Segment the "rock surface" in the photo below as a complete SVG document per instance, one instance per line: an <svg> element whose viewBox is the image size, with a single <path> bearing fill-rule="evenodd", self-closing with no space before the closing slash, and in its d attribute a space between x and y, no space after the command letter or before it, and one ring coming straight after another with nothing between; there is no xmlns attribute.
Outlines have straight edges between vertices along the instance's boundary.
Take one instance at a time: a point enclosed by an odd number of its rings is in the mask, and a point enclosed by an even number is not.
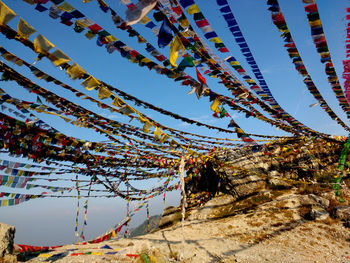
<svg viewBox="0 0 350 263"><path fill-rule="evenodd" d="M176 223L182 218L181 211L179 208L176 208L172 206L168 206L170 207L165 208L159 222L159 228L163 228L169 226L170 226Z"/></svg>

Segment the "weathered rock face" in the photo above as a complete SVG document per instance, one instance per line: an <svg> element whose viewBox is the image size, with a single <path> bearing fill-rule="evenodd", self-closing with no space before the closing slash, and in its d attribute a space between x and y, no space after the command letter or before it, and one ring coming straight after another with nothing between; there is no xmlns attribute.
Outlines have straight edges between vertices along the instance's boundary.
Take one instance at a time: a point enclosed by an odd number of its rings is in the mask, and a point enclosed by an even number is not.
<svg viewBox="0 0 350 263"><path fill-rule="evenodd" d="M159 228L162 228L170 226L178 222L182 217L181 211L180 208L177 208L173 206L168 206L170 207L165 208L163 212L162 216L159 222Z"/></svg>
<svg viewBox="0 0 350 263"><path fill-rule="evenodd" d="M8 225L9 224L0 223L0 263L4 262L9 263L13 263L17 262L17 257L13 255L12 256L14 240L15 232L15 227Z"/></svg>
<svg viewBox="0 0 350 263"><path fill-rule="evenodd" d="M13 250L14 239L15 233L15 227L8 225L9 224L0 223L0 257L4 257L7 254L12 254Z"/></svg>
<svg viewBox="0 0 350 263"><path fill-rule="evenodd" d="M197 174L186 182L186 192L189 203L193 202L193 197L198 198L195 194L206 192L209 199L219 192L230 194L238 199L242 199L252 195L267 187L270 189L289 189L296 185L292 182L303 180L312 180L316 182L331 182L332 176L336 173L337 163L342 146L342 142L335 142L318 139L293 139L271 144L261 145L248 149L229 149L213 152L211 161L202 167L198 167Z"/></svg>

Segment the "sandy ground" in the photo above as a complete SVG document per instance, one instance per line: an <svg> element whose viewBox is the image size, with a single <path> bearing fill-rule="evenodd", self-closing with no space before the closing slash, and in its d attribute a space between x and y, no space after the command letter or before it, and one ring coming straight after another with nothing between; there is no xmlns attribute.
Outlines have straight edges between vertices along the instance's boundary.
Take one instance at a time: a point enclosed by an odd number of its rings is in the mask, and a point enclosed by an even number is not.
<svg viewBox="0 0 350 263"><path fill-rule="evenodd" d="M293 193L279 196L276 200L262 204L253 211L224 217L219 219L207 219L209 212L218 213L228 209L229 199L201 209L193 211L191 216L187 219L183 231L180 223L169 228L131 239L125 239L104 242L100 244L80 246L76 245L66 246L41 255L26 262L167 262L293 262L338 262L350 263L350 229L343 226L341 222L328 218L312 221L304 220L300 215L301 210L300 196ZM185 238L185 247L182 246L182 233ZM112 249L101 249L103 245L107 245ZM92 252L88 255L74 255L74 254ZM112 252L117 254L106 254ZM58 255L49 257L47 255ZM142 255L137 257L133 255Z"/></svg>

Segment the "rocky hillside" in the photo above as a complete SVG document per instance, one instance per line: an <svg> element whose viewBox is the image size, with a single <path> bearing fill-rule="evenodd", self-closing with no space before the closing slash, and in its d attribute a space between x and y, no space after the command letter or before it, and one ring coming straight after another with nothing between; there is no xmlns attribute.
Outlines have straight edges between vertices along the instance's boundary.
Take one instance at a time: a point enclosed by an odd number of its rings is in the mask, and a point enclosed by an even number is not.
<svg viewBox="0 0 350 263"><path fill-rule="evenodd" d="M331 182L337 172L338 160L342 144L333 142L303 140L297 139L283 143L260 146L256 149L212 152L212 160L201 167L187 167L186 189L187 201L186 219L182 228L180 208L167 207L160 220L160 230L133 238L108 241L99 244L66 246L38 255L31 259L27 258L25 262L181 262L328 262L350 262L350 179L345 175L342 181L341 194L344 200L340 202L339 196L335 195Z"/></svg>
<svg viewBox="0 0 350 263"><path fill-rule="evenodd" d="M266 190L255 196L236 202L229 195L220 195L199 208L194 209L189 212L183 230L180 223L153 233L133 238L106 242L99 244L80 246L75 245L67 246L40 255L26 262L172 262L180 262L183 254L183 262L346 262L350 262L350 230L344 226L345 221L341 221L339 217L344 216L346 211L338 208L334 210L333 203L326 198L327 194L322 197L310 194L306 195L299 194L293 190ZM336 212L331 216L339 218L332 218L328 213L329 209ZM185 239L185 246L182 248L182 234ZM347 216L350 216L349 208L347 207Z"/></svg>

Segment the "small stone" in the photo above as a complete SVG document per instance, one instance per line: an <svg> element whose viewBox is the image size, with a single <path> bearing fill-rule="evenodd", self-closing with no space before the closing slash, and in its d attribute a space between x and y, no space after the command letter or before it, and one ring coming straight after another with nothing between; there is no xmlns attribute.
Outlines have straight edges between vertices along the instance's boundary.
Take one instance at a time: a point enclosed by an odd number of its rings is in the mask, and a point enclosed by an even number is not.
<svg viewBox="0 0 350 263"><path fill-rule="evenodd" d="M310 212L306 214L305 218L311 220L323 220L327 219L329 215L327 211L322 207L313 205L311 208Z"/></svg>

